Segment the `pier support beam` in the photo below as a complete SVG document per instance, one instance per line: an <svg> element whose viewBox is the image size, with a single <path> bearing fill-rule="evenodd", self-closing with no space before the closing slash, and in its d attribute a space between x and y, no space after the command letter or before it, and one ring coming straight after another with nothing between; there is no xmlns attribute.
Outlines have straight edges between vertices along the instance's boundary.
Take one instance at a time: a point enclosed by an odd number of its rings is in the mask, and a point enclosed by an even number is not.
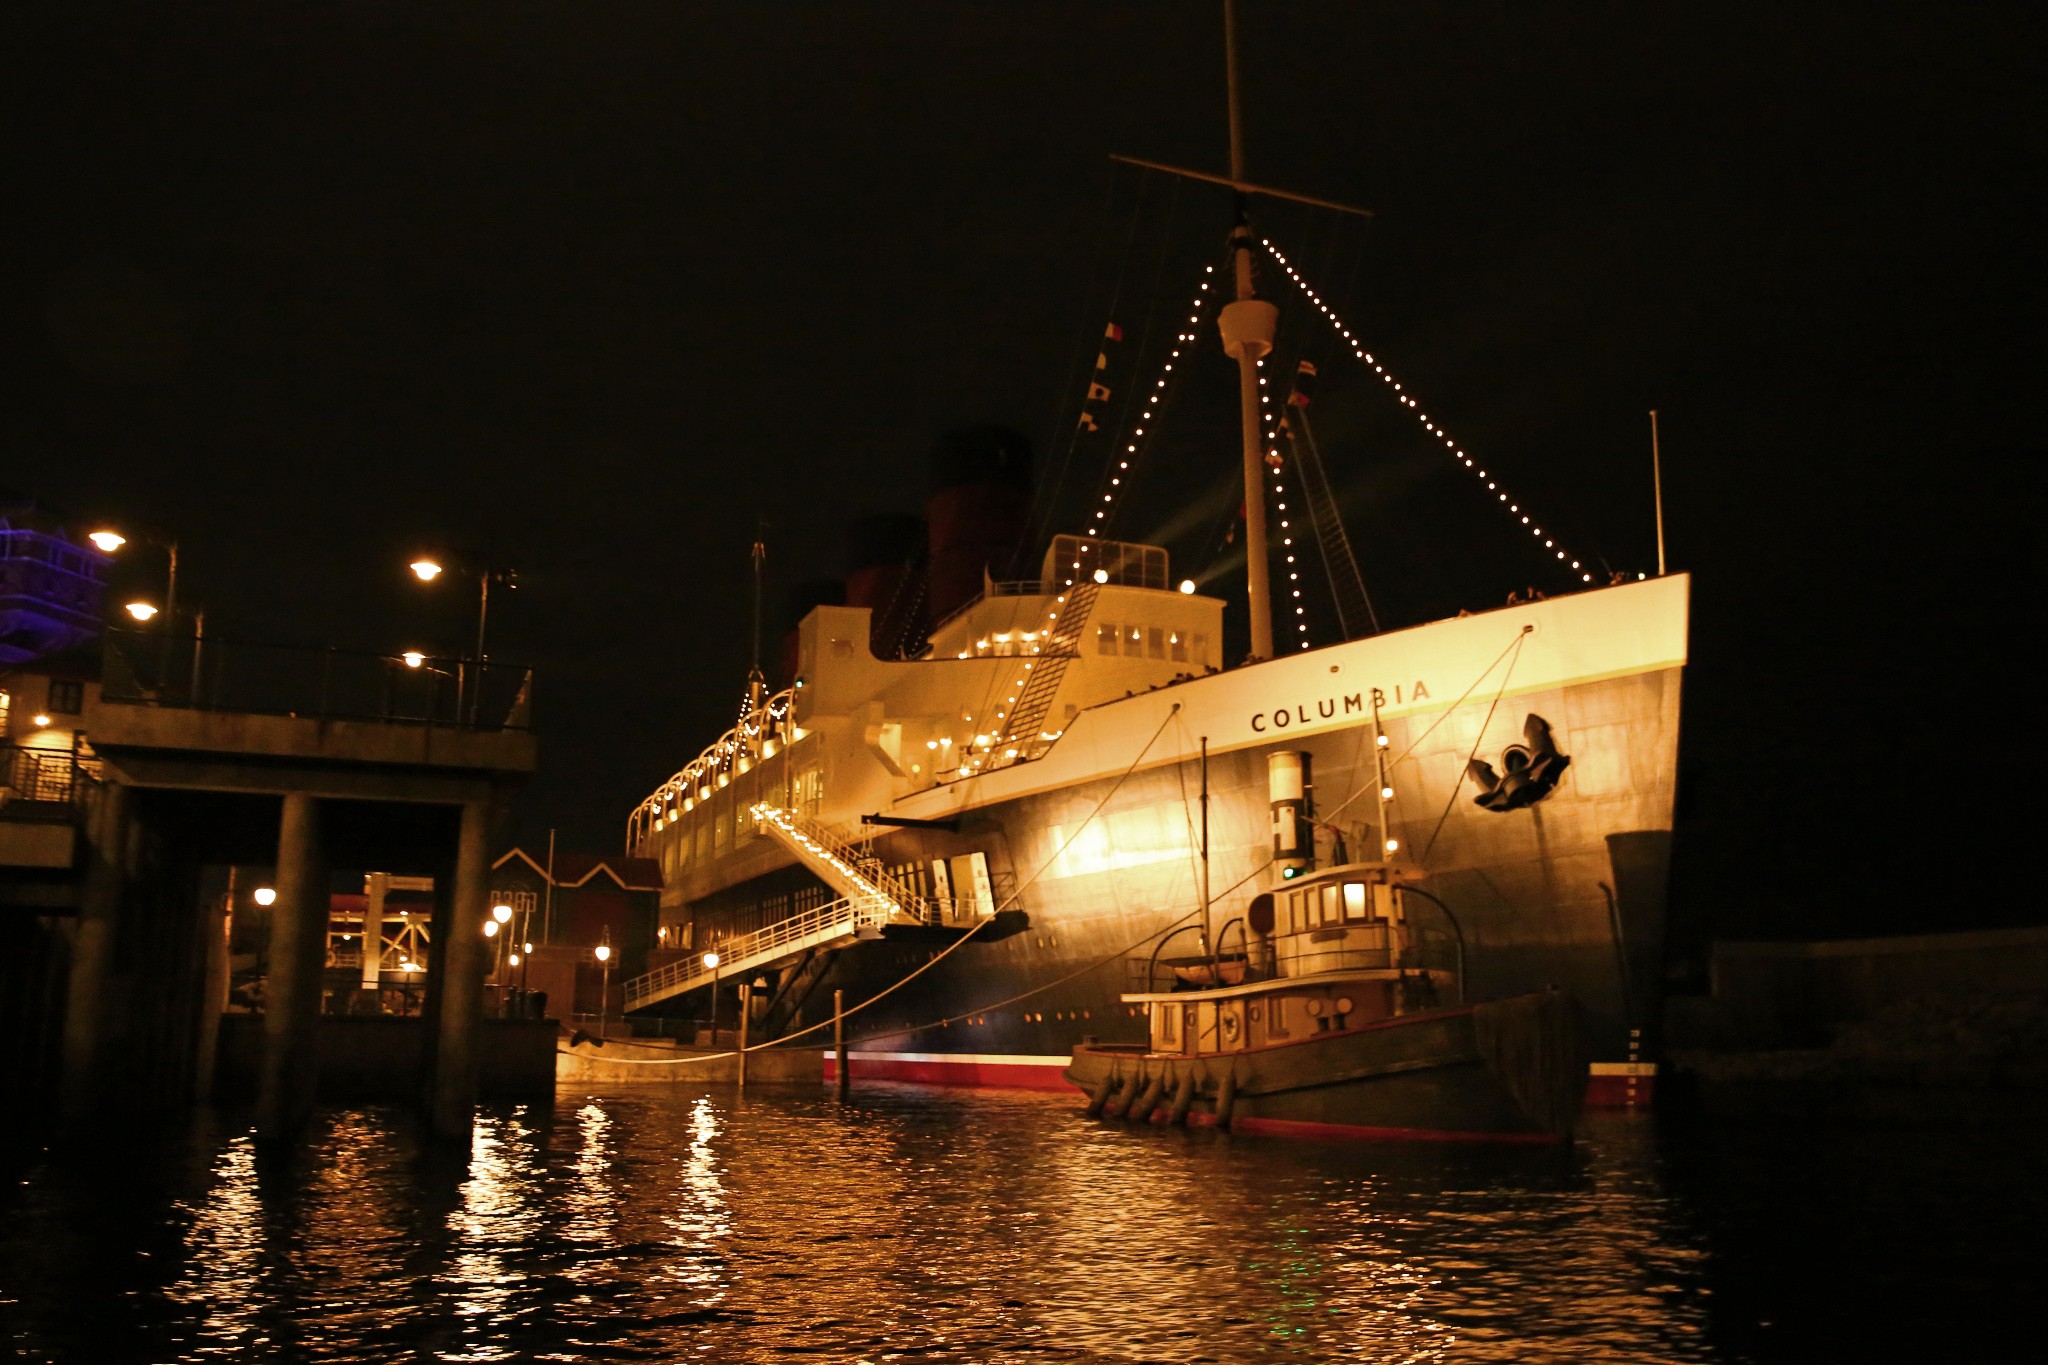
<svg viewBox="0 0 2048 1365"><path fill-rule="evenodd" d="M442 978L437 984L438 1025L429 1122L436 1137L467 1142L471 1134L479 1067L478 1050L488 943L482 931L487 899L489 805L480 800L462 806L454 883L449 901L449 924L435 926Z"/></svg>
<svg viewBox="0 0 2048 1365"><path fill-rule="evenodd" d="M202 906L198 916L202 972L196 1007L191 1098L199 1104L211 1099L217 1067L221 1015L227 1006L231 969L229 934L232 922L231 903L233 881L231 877L229 893L215 902Z"/></svg>
<svg viewBox="0 0 2048 1365"><path fill-rule="evenodd" d="M282 798L267 984L265 991L264 1047L256 1116L259 1139L272 1142L290 1140L310 1113L316 1094L317 1034L326 949L329 894L322 856L318 801L308 794L293 792Z"/></svg>
<svg viewBox="0 0 2048 1365"><path fill-rule="evenodd" d="M62 1049L61 1106L64 1126L75 1131L90 1121L105 1089L106 1040L113 1011L122 1006L110 988L114 943L126 889L126 871L130 833L131 792L126 784L110 780L101 787L98 807L90 827L79 914L71 947Z"/></svg>

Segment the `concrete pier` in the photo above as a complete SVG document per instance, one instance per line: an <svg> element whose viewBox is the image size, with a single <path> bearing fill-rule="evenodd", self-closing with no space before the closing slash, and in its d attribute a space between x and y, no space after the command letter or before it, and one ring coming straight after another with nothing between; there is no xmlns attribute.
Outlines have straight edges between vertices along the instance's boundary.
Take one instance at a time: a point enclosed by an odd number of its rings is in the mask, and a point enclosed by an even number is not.
<svg viewBox="0 0 2048 1365"><path fill-rule="evenodd" d="M488 943L482 932L487 910L489 855L488 831L489 809L481 802L469 802L462 807L453 893L448 900L448 925L435 936L443 949L443 975L437 995L437 1048L429 1106L431 1127L438 1137L467 1139L477 1090L478 1034L482 1017L483 979L489 962Z"/></svg>
<svg viewBox="0 0 2048 1365"><path fill-rule="evenodd" d="M324 690L281 711L200 710L132 684L126 696L94 698L91 733L96 768L80 777L75 907L50 935L65 984L61 1040L52 1048L58 1116L73 1136L116 1135L128 1117L171 1111L212 1093L231 966L222 898L207 886L208 868L275 867L260 1061L254 1067L259 1135L270 1143L291 1140L318 1099L332 867L434 877L445 890L434 922L427 1017L390 1020L417 1040L413 1073L431 1078L422 1100L436 1134L466 1142L478 1088L490 845L511 791L532 770L536 744L524 725L525 692L504 720L422 723L324 714ZM268 668L277 662L264 652L251 660Z"/></svg>
<svg viewBox="0 0 2048 1365"><path fill-rule="evenodd" d="M272 1142L290 1140L311 1111L315 1097L315 1038L321 1004L321 977L325 959L328 897L318 801L303 792L284 795L279 829L268 985L265 1000L265 1049L257 1105L258 1136Z"/></svg>

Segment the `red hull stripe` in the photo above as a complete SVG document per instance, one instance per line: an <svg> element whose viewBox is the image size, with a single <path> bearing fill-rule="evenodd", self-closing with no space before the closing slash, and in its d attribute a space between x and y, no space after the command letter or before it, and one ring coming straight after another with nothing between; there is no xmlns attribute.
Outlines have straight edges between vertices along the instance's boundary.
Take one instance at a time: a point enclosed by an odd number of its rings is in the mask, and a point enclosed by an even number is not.
<svg viewBox="0 0 2048 1365"><path fill-rule="evenodd" d="M1325 1140L1378 1140L1475 1143L1554 1144L1562 1139L1544 1133L1508 1133L1365 1126L1247 1116L1233 1121L1231 1131L1249 1134Z"/></svg>
<svg viewBox="0 0 2048 1365"><path fill-rule="evenodd" d="M1062 1091L1079 1091L1063 1075L1068 1058L1006 1057L983 1054L905 1054L849 1052L850 1078L896 1080L929 1084ZM823 1074L826 1081L837 1080L835 1056L825 1053Z"/></svg>

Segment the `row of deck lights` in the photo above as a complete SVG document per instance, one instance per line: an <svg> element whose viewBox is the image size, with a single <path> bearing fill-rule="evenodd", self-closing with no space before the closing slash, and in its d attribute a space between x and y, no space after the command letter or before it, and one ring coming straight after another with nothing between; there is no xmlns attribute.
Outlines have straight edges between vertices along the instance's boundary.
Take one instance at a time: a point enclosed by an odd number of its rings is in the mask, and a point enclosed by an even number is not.
<svg viewBox="0 0 2048 1365"><path fill-rule="evenodd" d="M793 689L772 697L765 707L746 712L742 720L648 799L654 811L653 830L658 832L694 806L730 784L732 773L752 770L751 749L739 736L751 738L767 734L761 743L761 758L773 757L778 750L772 732L788 716L793 702ZM789 744L802 739L807 732L792 723L786 727Z"/></svg>
<svg viewBox="0 0 2048 1365"><path fill-rule="evenodd" d="M1399 395L1399 402L1414 412L1419 422L1434 439L1440 440L1462 466L1472 471L1523 526L1562 562L1581 575L1582 582L1592 583L1592 575L1575 559L1526 514L1520 512L1519 504L1462 449L1442 426L1420 411L1417 401L1403 393L1403 387L1359 342L1354 334L1328 304L1312 289L1271 239L1262 239L1262 244L1288 277L1329 322L1361 363L1368 366Z"/></svg>

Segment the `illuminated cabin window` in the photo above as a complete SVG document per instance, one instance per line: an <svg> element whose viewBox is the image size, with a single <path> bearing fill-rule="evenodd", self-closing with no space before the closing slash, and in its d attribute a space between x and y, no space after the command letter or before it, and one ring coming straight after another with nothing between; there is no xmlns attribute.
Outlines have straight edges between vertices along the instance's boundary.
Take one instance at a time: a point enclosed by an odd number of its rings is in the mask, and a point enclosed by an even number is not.
<svg viewBox="0 0 2048 1365"><path fill-rule="evenodd" d="M1186 662L1188 658L1188 645L1186 636L1182 632L1174 631L1169 636L1170 659L1177 662Z"/></svg>
<svg viewBox="0 0 2048 1365"><path fill-rule="evenodd" d="M1335 925L1341 923L1343 916L1341 887L1331 883L1320 888L1321 914L1321 922L1325 925Z"/></svg>
<svg viewBox="0 0 2048 1365"><path fill-rule="evenodd" d="M1147 649L1148 657L1155 660L1161 660L1165 658L1165 632L1163 628L1157 626L1148 628Z"/></svg>
<svg viewBox="0 0 2048 1365"><path fill-rule="evenodd" d="M1118 643L1121 629L1115 624L1104 623L1097 626L1098 653L1106 655L1118 654Z"/></svg>
<svg viewBox="0 0 2048 1365"><path fill-rule="evenodd" d="M1371 918L1370 902L1366 885L1358 882L1344 883L1343 889L1345 917L1347 921L1360 922Z"/></svg>
<svg viewBox="0 0 2048 1365"><path fill-rule="evenodd" d="M1133 625L1125 628L1123 653L1127 657L1142 657L1144 648L1144 632L1142 627Z"/></svg>

